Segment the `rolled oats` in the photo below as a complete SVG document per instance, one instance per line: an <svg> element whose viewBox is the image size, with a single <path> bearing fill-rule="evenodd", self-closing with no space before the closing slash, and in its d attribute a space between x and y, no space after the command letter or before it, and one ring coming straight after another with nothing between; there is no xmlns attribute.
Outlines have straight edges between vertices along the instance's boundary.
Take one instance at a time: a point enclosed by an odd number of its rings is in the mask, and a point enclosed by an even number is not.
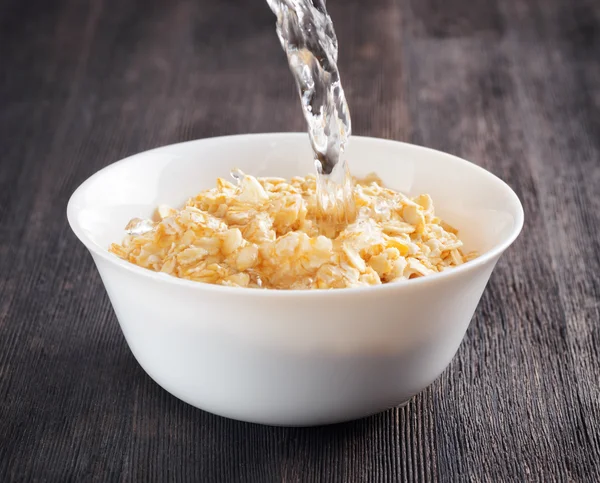
<svg viewBox="0 0 600 483"><path fill-rule="evenodd" d="M110 251L125 260L148 269L195 281L231 286L282 289L312 289L339 288L374 285L430 275L464 263L476 257L475 253L463 254L456 230L435 216L433 202L429 195L424 194L412 199L383 186L381 180L373 174L355 183L353 194L357 212L356 220L336 232L334 239L323 236L320 231L315 176L295 177L288 181L281 178L257 178L243 174L239 170L235 172L238 186L219 178L215 188L206 190L190 199L180 211L163 204L156 209L154 220L133 219L127 226L127 235L121 244L111 244Z"/></svg>

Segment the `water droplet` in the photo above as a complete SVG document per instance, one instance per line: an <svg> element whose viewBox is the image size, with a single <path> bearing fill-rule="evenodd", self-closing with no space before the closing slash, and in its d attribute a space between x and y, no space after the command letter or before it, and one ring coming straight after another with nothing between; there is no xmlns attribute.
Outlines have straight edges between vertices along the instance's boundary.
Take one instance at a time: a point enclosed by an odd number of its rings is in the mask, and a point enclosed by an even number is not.
<svg viewBox="0 0 600 483"><path fill-rule="evenodd" d="M139 236L154 230L155 228L155 223L148 219L134 218L129 222L125 228L127 234L134 236Z"/></svg>
<svg viewBox="0 0 600 483"><path fill-rule="evenodd" d="M233 168L230 172L230 176L235 180L238 186L240 186L240 185L243 180L245 176L244 172L238 168Z"/></svg>
<svg viewBox="0 0 600 483"><path fill-rule="evenodd" d="M387 200L382 199L378 199L375 204L374 209L375 213L388 216L390 215L390 206Z"/></svg>

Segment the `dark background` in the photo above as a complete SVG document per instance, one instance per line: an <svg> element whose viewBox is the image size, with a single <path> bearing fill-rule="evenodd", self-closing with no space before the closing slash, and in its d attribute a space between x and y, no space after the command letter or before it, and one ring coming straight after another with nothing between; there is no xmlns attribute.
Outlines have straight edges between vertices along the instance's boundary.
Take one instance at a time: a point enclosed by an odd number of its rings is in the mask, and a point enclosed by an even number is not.
<svg viewBox="0 0 600 483"><path fill-rule="evenodd" d="M527 220L521 237L499 262L458 355L443 375L406 407L349 424L309 429L269 428L218 418L178 401L151 381L129 352L90 256L69 230L65 215L67 198L81 182L98 169L129 154L168 143L222 134L305 129L290 74L274 32L274 19L264 0L55 0L0 0L0 481L259 481L600 481L600 307L600 2L596 0L471 1L467 0L328 0L340 43L340 68L351 110L354 133L416 142L468 158L508 181L523 201Z"/></svg>

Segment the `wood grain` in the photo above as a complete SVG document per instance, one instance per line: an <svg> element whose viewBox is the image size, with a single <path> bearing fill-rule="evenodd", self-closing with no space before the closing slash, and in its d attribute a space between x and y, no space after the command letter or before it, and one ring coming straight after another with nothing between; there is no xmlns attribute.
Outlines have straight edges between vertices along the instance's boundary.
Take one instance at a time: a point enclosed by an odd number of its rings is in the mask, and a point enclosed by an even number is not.
<svg viewBox="0 0 600 483"><path fill-rule="evenodd" d="M190 0L0 1L0 439L0 481L226 481L286 482L507 481L600 481L600 37L600 3L596 0L507 0L496 2L417 0L328 1L340 42L340 65L356 133L415 142L467 157L505 179L518 192L526 211L526 229L498 265L456 358L438 381L404 407L349 424L307 429L268 428L219 418L182 403L158 387L139 367L128 349L89 255L69 231L64 206L75 187L96 170L126 155L168 143L222 134L305 129L291 78L274 32L274 18L264 2Z"/></svg>

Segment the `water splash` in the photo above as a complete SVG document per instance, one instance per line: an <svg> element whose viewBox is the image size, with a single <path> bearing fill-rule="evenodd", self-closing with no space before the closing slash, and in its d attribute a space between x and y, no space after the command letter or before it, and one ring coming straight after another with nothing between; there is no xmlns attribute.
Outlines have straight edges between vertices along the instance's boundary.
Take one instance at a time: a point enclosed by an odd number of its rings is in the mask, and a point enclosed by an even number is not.
<svg viewBox="0 0 600 483"><path fill-rule="evenodd" d="M351 132L351 119L337 65L338 44L332 21L326 10L325 0L266 0L277 17L277 32L282 46L287 56L289 65L297 85L303 111L308 127L309 136L316 159L315 163L320 180L318 186L320 207L324 214L324 219L330 219L334 223L346 223L354 218L355 214L349 171L341 157Z"/></svg>

